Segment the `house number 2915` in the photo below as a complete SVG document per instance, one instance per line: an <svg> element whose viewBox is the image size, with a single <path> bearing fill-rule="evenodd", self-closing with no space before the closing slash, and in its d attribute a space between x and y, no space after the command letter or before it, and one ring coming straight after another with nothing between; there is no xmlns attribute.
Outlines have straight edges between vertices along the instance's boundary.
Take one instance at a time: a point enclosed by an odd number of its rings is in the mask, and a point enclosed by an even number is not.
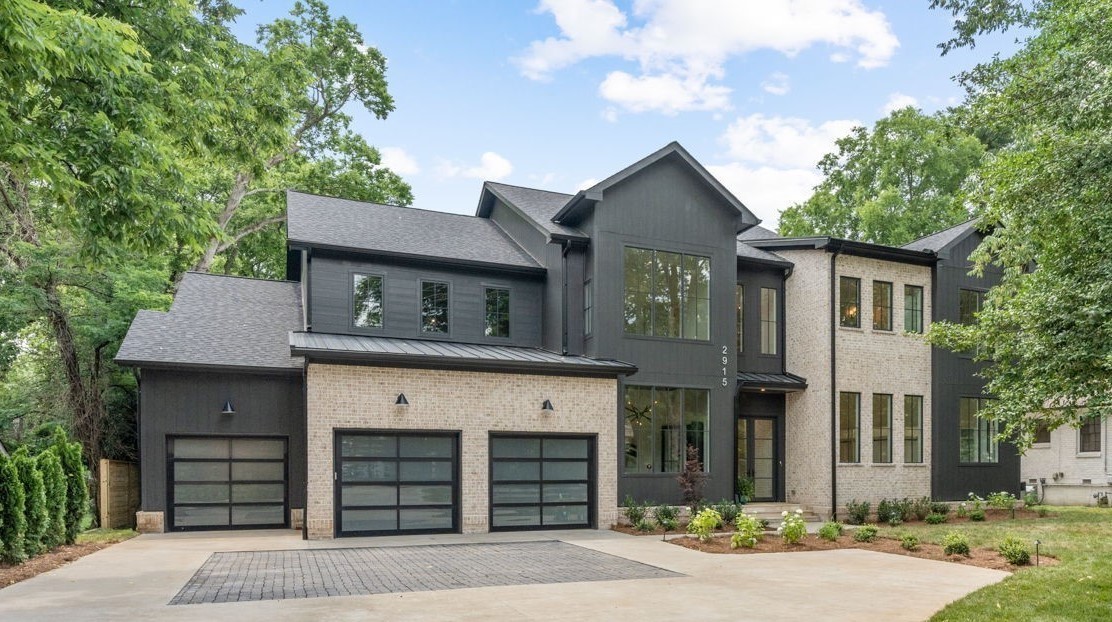
<svg viewBox="0 0 1112 622"><path fill-rule="evenodd" d="M729 386L728 373L727 374L729 361L728 352L728 346L722 346L721 354L722 374L721 384L724 388Z"/></svg>

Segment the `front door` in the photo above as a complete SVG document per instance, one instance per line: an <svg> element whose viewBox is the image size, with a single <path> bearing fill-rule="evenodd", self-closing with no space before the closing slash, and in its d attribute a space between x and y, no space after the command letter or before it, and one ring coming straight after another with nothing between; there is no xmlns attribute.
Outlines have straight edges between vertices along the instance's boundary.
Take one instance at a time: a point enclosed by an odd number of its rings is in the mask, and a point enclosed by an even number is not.
<svg viewBox="0 0 1112 622"><path fill-rule="evenodd" d="M777 420L773 418L755 417L740 417L737 422L737 477L747 476L753 479L754 485L753 501L777 501L778 492L777 477L779 461L777 437Z"/></svg>

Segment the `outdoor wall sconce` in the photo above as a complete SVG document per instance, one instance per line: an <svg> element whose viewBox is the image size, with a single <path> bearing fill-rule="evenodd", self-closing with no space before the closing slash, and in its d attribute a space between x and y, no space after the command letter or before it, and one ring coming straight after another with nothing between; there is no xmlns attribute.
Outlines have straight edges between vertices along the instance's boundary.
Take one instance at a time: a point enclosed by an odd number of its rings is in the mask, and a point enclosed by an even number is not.
<svg viewBox="0 0 1112 622"><path fill-rule="evenodd" d="M395 406L402 407L408 407L409 403L404 393L399 393L395 401Z"/></svg>
<svg viewBox="0 0 1112 622"><path fill-rule="evenodd" d="M554 407L551 401L547 399L545 399L542 404L541 408L542 414L550 414L554 412Z"/></svg>
<svg viewBox="0 0 1112 622"><path fill-rule="evenodd" d="M221 413L223 415L234 415L236 411L235 410L231 401L230 400L226 400Z"/></svg>

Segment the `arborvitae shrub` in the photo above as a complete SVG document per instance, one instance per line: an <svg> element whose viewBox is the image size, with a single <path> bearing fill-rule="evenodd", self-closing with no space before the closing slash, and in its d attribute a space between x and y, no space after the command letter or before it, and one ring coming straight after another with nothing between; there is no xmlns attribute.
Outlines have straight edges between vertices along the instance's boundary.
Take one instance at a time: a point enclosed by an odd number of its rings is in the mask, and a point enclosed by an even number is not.
<svg viewBox="0 0 1112 622"><path fill-rule="evenodd" d="M57 453L65 475L67 492L65 520L65 543L70 544L74 543L87 509L88 495L85 466L83 462L82 449L79 443L68 441L64 433L59 430L55 436L55 442L51 449Z"/></svg>
<svg viewBox="0 0 1112 622"><path fill-rule="evenodd" d="M52 549L64 543L66 536L66 524L67 492L66 477L57 453L48 449L39 454L36 459L38 466L43 478L46 506L47 522L43 535L43 544L47 550Z"/></svg>
<svg viewBox="0 0 1112 622"><path fill-rule="evenodd" d="M26 527L24 490L17 470L11 458L0 456L0 544L0 560L14 564L20 563L25 560L24 542Z"/></svg>
<svg viewBox="0 0 1112 622"><path fill-rule="evenodd" d="M25 518L24 550L27 556L31 557L41 554L45 550L43 538L49 519L47 512L44 483L42 475L37 467L35 459L31 457L24 446L13 455L13 462L24 490L25 502L24 514Z"/></svg>

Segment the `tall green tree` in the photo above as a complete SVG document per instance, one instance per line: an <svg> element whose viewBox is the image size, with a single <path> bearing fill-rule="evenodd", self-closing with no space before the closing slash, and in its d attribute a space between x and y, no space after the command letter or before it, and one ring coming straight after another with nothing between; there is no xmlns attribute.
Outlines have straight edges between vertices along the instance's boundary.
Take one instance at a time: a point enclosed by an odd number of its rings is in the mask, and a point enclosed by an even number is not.
<svg viewBox="0 0 1112 622"><path fill-rule="evenodd" d="M1107 417L1112 410L1112 235L1112 12L1101 0L935 0L932 5L955 15L955 37L942 45L944 51L974 44L981 34L1022 26L1028 34L1016 55L983 63L960 77L968 92L968 123L1008 130L1014 140L988 158L971 184L970 200L981 206L980 226L989 233L974 257L976 270L994 261L1005 269L1001 284L990 291L974 325L935 324L929 335L933 343L958 350L973 350L988 362L986 391L996 398L982 413L1002 423L1002 433L1023 448L1031 444L1036 424L1077 426L1088 416Z"/></svg>
<svg viewBox="0 0 1112 622"><path fill-rule="evenodd" d="M818 165L824 176L811 198L784 210L780 217L780 234L790 236L827 235L880 244L899 245L969 219L970 214L961 198L962 184L983 158L985 147L974 135L954 125L946 114L926 115L910 106L893 112L877 122L872 129L857 127L847 136L837 141L838 151L825 156Z"/></svg>
<svg viewBox="0 0 1112 622"><path fill-rule="evenodd" d="M11 458L0 455L0 560L10 563L21 563L26 557L24 546L24 539L26 531L25 502L25 495L22 483L17 470Z"/></svg>
<svg viewBox="0 0 1112 622"><path fill-rule="evenodd" d="M30 454L26 447L22 447L12 455L12 461L24 490L25 504L25 515L24 551L30 558L45 551L44 540L49 523L49 519L43 473L38 469L36 461Z"/></svg>

